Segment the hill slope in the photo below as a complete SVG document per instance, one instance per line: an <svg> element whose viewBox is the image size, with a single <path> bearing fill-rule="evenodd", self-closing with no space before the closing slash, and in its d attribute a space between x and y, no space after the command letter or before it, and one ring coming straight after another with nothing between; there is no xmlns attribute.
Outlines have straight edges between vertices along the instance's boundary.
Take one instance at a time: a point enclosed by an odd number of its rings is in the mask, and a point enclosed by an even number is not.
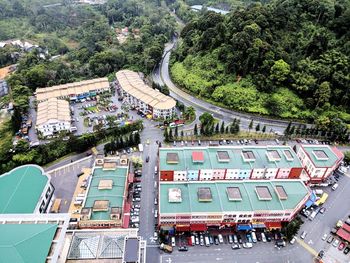
<svg viewBox="0 0 350 263"><path fill-rule="evenodd" d="M213 13L208 13L190 21L182 31L180 44L177 50L173 53L171 73L176 82L193 93L233 109L288 118L315 120L319 126L327 126L336 117L350 124L350 36L348 26L350 22L350 2L346 0L287 0L283 1L277 0L265 5L258 3L245 8L240 8L225 16Z"/></svg>

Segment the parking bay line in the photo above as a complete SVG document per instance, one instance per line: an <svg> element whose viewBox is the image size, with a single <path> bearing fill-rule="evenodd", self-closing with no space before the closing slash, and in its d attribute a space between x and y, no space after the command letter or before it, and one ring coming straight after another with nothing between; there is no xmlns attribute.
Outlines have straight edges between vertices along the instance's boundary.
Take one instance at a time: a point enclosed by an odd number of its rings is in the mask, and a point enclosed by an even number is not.
<svg viewBox="0 0 350 263"><path fill-rule="evenodd" d="M314 249L309 245L302 240L298 238L298 239L295 240L306 250L311 254L314 256L317 256L318 254L315 249Z"/></svg>

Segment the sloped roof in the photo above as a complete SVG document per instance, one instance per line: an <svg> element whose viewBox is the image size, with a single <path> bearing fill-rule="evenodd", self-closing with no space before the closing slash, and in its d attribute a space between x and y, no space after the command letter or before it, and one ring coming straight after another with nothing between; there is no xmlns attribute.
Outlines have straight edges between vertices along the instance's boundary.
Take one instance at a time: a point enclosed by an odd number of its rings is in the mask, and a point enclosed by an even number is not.
<svg viewBox="0 0 350 263"><path fill-rule="evenodd" d="M64 100L60 100L56 98L50 98L49 100L41 102L38 105L37 116L37 120L36 124L37 126L42 125L46 123L50 120L56 120L60 122L70 122L71 120L70 110L69 106L69 102Z"/></svg>
<svg viewBox="0 0 350 263"><path fill-rule="evenodd" d="M46 262L46 257L48 256L52 241L55 235L57 228L57 224L0 224L0 261L3 262L29 263ZM7 259L4 261L1 259Z"/></svg>
<svg viewBox="0 0 350 263"><path fill-rule="evenodd" d="M173 108L176 106L176 102L173 98L169 97L154 89L145 84L145 83L140 77L137 72L135 72L128 70L121 70L116 73L116 77L122 89L136 98L156 109L164 110Z"/></svg>
<svg viewBox="0 0 350 263"><path fill-rule="evenodd" d="M40 167L35 165L26 165L15 168L11 171L0 176L0 214L29 213L33 213L40 199L40 197L48 181L48 178Z"/></svg>

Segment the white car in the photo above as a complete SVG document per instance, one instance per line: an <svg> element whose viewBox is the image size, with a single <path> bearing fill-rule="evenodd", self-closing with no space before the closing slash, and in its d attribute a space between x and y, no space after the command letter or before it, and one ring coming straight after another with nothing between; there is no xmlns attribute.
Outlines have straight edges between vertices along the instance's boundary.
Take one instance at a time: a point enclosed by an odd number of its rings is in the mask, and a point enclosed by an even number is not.
<svg viewBox="0 0 350 263"><path fill-rule="evenodd" d="M154 236L153 236L156 240L158 237L158 233L156 232L154 232Z"/></svg>
<svg viewBox="0 0 350 263"><path fill-rule="evenodd" d="M225 243L224 242L223 238L221 234L218 235L219 243L221 244Z"/></svg>
<svg viewBox="0 0 350 263"><path fill-rule="evenodd" d="M245 243L243 243L243 248L244 248L248 249L253 247L253 244L249 242Z"/></svg>
<svg viewBox="0 0 350 263"><path fill-rule="evenodd" d="M268 241L267 240L265 234L266 233L261 233L262 240L264 243Z"/></svg>
<svg viewBox="0 0 350 263"><path fill-rule="evenodd" d="M326 234L324 234L322 238L323 242L324 241L326 240L328 235Z"/></svg>
<svg viewBox="0 0 350 263"><path fill-rule="evenodd" d="M337 239L335 239L333 243L332 242L333 247L337 247L339 244L339 240Z"/></svg>
<svg viewBox="0 0 350 263"><path fill-rule="evenodd" d="M293 244L295 243L296 239L295 235L290 241L290 244L294 245Z"/></svg>
<svg viewBox="0 0 350 263"><path fill-rule="evenodd" d="M305 231L303 231L300 237L301 239L305 239L305 238L307 234L307 232Z"/></svg>

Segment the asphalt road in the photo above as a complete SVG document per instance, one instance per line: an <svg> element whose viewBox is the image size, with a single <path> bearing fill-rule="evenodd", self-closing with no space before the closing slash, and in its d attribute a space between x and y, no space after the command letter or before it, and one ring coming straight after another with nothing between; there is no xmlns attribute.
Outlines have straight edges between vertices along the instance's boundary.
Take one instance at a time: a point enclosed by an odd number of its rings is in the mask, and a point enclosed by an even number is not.
<svg viewBox="0 0 350 263"><path fill-rule="evenodd" d="M141 140L144 146L144 150L142 155L144 161L142 171L142 176L141 183L142 187L140 217L140 234L144 240L147 240L147 258L146 262L150 262L155 263L159 262L159 250L156 242L152 239L155 229L156 220L154 216L154 210L157 209L154 204L154 200L157 195L157 190L155 187L155 182L159 179L155 174L155 168L158 157L158 146L155 141L163 141L162 131L159 129L154 127L156 123L148 120L144 120L144 129L141 134ZM148 164L145 160L148 155L150 157ZM149 144L145 144L147 140L149 140Z"/></svg>
<svg viewBox="0 0 350 263"><path fill-rule="evenodd" d="M177 100L181 101L186 106L193 106L196 110L197 117L206 112L212 113L215 118L222 120L228 123L232 122L234 118L239 118L241 121L241 129L248 130L249 124L253 118L255 123L260 123L261 126L266 125L268 131L272 131L282 133L287 126L289 121L274 119L252 115L247 113L238 112L219 107L199 99L185 92L177 87L172 81L169 72L169 62L171 51L177 43L175 38L174 41L165 45L163 56L159 66L155 68L152 74L152 77L154 81L162 85L166 85L169 89L170 95ZM300 123L293 123L297 125Z"/></svg>

